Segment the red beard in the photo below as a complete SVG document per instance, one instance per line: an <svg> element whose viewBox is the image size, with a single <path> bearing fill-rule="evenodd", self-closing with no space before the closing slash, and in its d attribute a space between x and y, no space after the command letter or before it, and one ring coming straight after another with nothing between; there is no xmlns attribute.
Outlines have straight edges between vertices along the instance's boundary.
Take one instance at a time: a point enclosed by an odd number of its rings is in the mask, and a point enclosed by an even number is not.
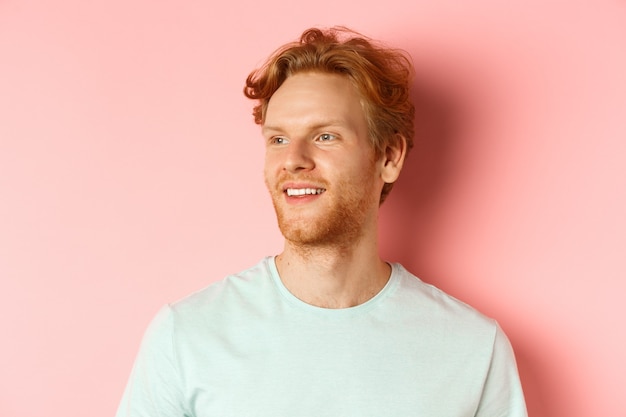
<svg viewBox="0 0 626 417"><path fill-rule="evenodd" d="M369 213L373 206L378 204L379 197L371 194L372 187L367 178L360 177L358 181L350 183L338 183L331 187L326 181L310 178L299 177L292 181L304 182L308 181L326 189L320 196L318 201L312 202L310 206L290 206L285 200L285 195L281 185L290 180L282 178L277 181L278 186L274 188L269 187L277 217L279 227L286 240L298 246L305 247L342 246L356 241L361 235Z"/></svg>

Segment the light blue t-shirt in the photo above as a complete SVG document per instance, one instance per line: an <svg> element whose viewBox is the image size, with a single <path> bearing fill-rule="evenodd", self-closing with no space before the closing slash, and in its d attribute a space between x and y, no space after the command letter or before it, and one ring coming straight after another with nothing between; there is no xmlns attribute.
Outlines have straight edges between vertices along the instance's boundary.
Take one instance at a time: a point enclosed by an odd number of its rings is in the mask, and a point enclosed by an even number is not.
<svg viewBox="0 0 626 417"><path fill-rule="evenodd" d="M393 264L391 277L386 285L375 297L358 306L342 309L324 309L304 303L289 292L280 281L273 258L268 257L252 268L231 276L162 309L148 328L117 414L118 417L369 417L471 417L525 417L527 413L511 346L496 322L412 275L399 264Z"/></svg>

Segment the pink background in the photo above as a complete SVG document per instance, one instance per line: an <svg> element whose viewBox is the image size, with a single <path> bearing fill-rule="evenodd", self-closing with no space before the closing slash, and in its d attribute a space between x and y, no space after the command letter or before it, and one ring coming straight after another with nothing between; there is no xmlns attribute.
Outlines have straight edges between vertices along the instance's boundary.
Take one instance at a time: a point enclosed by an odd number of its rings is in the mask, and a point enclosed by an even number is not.
<svg viewBox="0 0 626 417"><path fill-rule="evenodd" d="M626 240L625 164L626 140L626 5L623 1L537 2L387 0L379 2L322 0L315 2L231 0L220 8L208 1L28 1L0 1L0 278L3 301L0 308L0 416L113 416L145 327L160 306L281 250L281 239L262 179L263 144L250 115L252 104L240 94L246 74L278 46L310 26L344 24L408 50L416 61L419 138L403 177L383 208L381 233L384 257L402 262L415 273L499 320L515 347L531 417L626 416L625 268Z"/></svg>

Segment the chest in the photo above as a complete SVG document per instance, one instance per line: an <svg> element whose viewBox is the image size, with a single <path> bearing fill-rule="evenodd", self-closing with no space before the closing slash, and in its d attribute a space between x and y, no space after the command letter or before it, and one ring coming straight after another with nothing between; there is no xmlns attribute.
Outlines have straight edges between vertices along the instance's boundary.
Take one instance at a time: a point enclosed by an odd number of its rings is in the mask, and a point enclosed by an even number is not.
<svg viewBox="0 0 626 417"><path fill-rule="evenodd" d="M186 401L196 417L231 416L316 416L431 416L435 415L472 416L479 400L484 370L475 368L479 362L481 368L484 361L468 357L473 351L451 345L437 334L411 331L398 333L397 329L356 328L318 324L293 327L248 327L243 333L236 329L213 338L210 343L191 344L184 349L183 371L186 383L185 389Z"/></svg>

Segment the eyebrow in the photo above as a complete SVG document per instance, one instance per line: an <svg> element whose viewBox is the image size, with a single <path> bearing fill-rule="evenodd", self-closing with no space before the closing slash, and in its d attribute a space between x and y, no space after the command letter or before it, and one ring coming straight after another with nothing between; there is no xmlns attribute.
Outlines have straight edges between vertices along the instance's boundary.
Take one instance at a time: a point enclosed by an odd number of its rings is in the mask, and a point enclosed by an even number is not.
<svg viewBox="0 0 626 417"><path fill-rule="evenodd" d="M345 128L349 126L345 121L333 120L326 120L322 121L319 121L306 126L307 130L316 130L321 129L327 127L343 127ZM271 125L263 125L261 129L263 133L270 131L279 133L284 132L284 129L279 126Z"/></svg>

